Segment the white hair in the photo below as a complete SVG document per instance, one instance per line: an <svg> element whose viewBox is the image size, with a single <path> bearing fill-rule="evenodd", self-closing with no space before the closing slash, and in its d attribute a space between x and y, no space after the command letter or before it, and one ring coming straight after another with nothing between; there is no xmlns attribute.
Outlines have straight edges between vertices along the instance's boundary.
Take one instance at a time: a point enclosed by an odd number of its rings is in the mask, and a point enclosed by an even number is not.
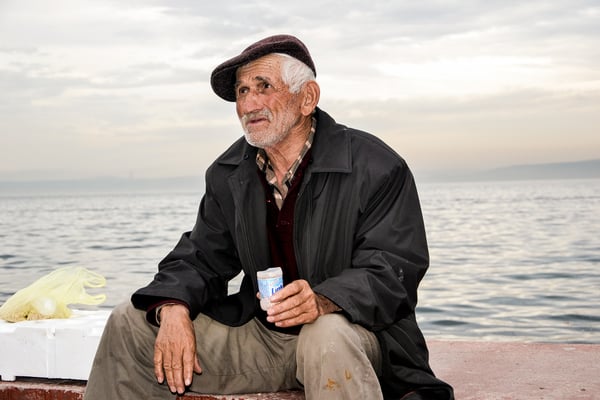
<svg viewBox="0 0 600 400"><path fill-rule="evenodd" d="M285 53L274 53L282 58L281 67L281 77L284 83L288 86L290 93L297 94L305 83L315 80L315 75L311 68L299 60Z"/></svg>

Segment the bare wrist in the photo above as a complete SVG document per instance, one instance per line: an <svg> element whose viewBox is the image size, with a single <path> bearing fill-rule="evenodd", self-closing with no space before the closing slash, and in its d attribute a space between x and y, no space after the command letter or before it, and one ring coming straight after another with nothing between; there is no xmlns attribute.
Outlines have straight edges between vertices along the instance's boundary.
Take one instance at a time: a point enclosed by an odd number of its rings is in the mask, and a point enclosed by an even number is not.
<svg viewBox="0 0 600 400"><path fill-rule="evenodd" d="M180 303L174 302L172 303L168 303L162 304L156 308L155 313L156 322L158 326L160 326L162 319L163 321L162 314L163 310L167 310L174 307L179 306L185 308L186 312L190 313L186 306Z"/></svg>
<svg viewBox="0 0 600 400"><path fill-rule="evenodd" d="M327 314L341 311L342 309L336 304L327 297L320 294L316 294L316 299L319 312L319 315L323 315Z"/></svg>

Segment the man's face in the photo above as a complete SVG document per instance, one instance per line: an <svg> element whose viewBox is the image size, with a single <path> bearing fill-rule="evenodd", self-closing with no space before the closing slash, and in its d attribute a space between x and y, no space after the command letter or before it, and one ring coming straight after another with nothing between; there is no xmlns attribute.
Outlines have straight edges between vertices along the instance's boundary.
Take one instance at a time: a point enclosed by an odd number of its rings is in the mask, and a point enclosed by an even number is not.
<svg viewBox="0 0 600 400"><path fill-rule="evenodd" d="M252 145L262 148L272 147L282 142L299 122L301 116L300 107L300 96L289 92L287 85L281 80L280 58L273 55L267 55L239 68L236 75L237 79L235 88L236 94L236 110L245 133L246 140Z"/></svg>

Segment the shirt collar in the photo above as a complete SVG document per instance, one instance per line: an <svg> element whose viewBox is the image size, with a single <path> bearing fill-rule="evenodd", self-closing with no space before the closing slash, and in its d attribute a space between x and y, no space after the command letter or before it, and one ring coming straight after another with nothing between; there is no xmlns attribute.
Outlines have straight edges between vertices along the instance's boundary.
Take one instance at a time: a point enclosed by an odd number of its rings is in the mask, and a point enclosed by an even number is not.
<svg viewBox="0 0 600 400"><path fill-rule="evenodd" d="M275 172L267 155L263 148L259 148L256 157L256 162L259 170L263 172L269 185L273 187L273 191L278 207L280 208L292 183L294 176L304 157L312 146L316 129L316 119L313 115L312 119L310 132L298 156L285 175L282 186L279 186L277 180Z"/></svg>
<svg viewBox="0 0 600 400"><path fill-rule="evenodd" d="M294 175L306 154L312 146L316 129L316 119L312 116L311 130L297 158L286 173L283 183L289 188ZM256 158L256 163L261 171L266 174L268 183L272 185L277 183L273 168L264 149L260 148L259 147Z"/></svg>

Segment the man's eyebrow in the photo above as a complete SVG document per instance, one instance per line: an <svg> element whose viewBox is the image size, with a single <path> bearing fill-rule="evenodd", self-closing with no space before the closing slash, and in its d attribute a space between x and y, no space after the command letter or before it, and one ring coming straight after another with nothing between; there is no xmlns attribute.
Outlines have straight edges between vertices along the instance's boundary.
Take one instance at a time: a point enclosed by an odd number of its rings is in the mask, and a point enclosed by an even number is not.
<svg viewBox="0 0 600 400"><path fill-rule="evenodd" d="M257 76L253 79L256 80L257 80L261 82L265 82L270 83L271 81L268 77L258 76Z"/></svg>
<svg viewBox="0 0 600 400"><path fill-rule="evenodd" d="M261 76L257 76L251 79L254 81L258 81L264 83L272 83L270 78L262 76ZM235 82L234 87L235 88L237 88L241 86L242 84L239 80Z"/></svg>

